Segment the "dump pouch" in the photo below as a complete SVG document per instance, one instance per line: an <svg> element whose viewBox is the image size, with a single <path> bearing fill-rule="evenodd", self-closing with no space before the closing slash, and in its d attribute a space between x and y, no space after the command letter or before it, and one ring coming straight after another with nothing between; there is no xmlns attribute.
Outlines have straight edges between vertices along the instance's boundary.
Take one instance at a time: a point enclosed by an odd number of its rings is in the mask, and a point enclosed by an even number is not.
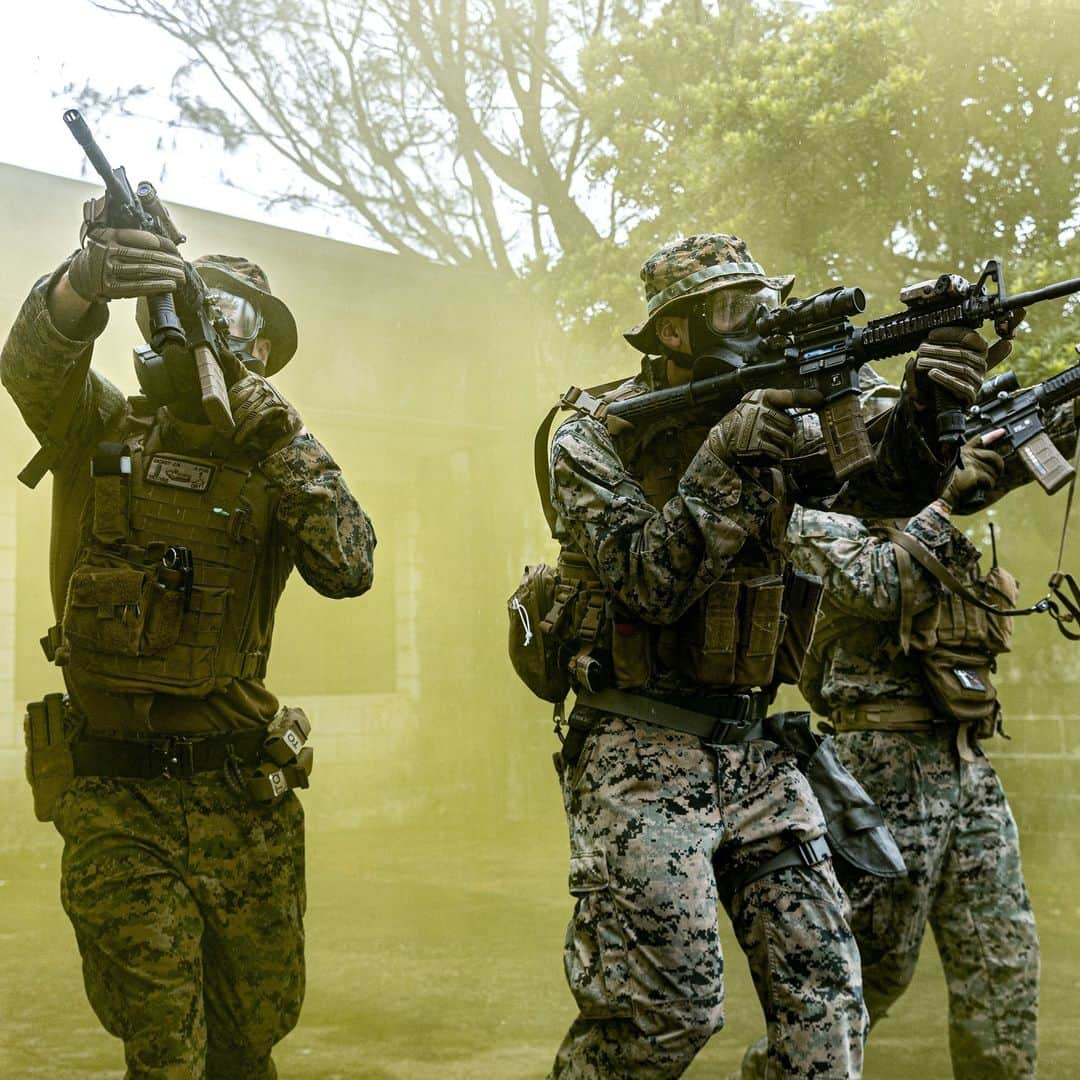
<svg viewBox="0 0 1080 1080"><path fill-rule="evenodd" d="M520 584L508 601L509 626L508 647L510 659L518 676L532 692L542 699L555 703L564 700L570 689L569 673L563 660L564 652L557 638L557 632L567 616L573 590L566 586L560 592L560 603L556 602L558 579L555 569L545 564L525 565Z"/></svg>
<svg viewBox="0 0 1080 1080"><path fill-rule="evenodd" d="M75 725L68 720L63 693L45 695L42 701L32 702L27 705L24 721L24 733L26 748L26 774L33 793L35 816L41 822L52 821L56 802L74 778L74 766L70 745L76 732Z"/></svg>
<svg viewBox="0 0 1080 1080"><path fill-rule="evenodd" d="M841 880L857 873L889 878L905 876L906 870L901 853L877 806L859 782L840 761L831 738L820 736L812 730L808 712L781 712L767 717L763 723L766 737L795 754L800 769L806 777L821 807L826 822L827 836L837 873Z"/></svg>

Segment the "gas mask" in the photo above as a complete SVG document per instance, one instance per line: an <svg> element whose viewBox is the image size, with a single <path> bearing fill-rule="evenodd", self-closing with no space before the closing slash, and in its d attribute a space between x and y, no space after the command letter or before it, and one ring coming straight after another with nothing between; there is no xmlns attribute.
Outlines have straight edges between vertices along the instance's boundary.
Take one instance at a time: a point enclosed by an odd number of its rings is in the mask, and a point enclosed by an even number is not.
<svg viewBox="0 0 1080 1080"><path fill-rule="evenodd" d="M207 288L207 295L215 303L228 325L227 335L230 349L248 369L262 374L266 365L252 355L251 348L261 333L265 324L263 315L250 300L219 288Z"/></svg>
<svg viewBox="0 0 1080 1080"><path fill-rule="evenodd" d="M136 375L143 394L155 404L170 404L188 399L196 401L202 396L190 350L180 347L166 348L160 354L147 344L134 348L134 363ZM227 325L226 335L229 350L251 371L262 374L266 364L254 356L250 350L266 324L263 316L248 299L218 288L207 288L206 293L220 312Z"/></svg>
<svg viewBox="0 0 1080 1080"><path fill-rule="evenodd" d="M695 376L703 376L743 367L759 348L762 340L755 328L758 320L764 313L780 306L781 299L779 290L771 285L747 282L711 291L697 299L687 314L690 356L673 354L675 362L694 369Z"/></svg>

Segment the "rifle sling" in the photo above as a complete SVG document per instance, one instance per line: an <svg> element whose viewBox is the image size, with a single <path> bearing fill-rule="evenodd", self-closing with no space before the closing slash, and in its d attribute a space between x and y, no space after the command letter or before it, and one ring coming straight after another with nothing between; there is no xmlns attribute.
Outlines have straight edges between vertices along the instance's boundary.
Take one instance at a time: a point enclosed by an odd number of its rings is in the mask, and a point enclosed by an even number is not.
<svg viewBox="0 0 1080 1080"><path fill-rule="evenodd" d="M92 349L88 346L66 374L59 390L52 415L42 438L40 448L18 475L18 480L33 490L46 472L54 468L67 448L67 437L78 403L81 390L90 369Z"/></svg>
<svg viewBox="0 0 1080 1080"><path fill-rule="evenodd" d="M557 413L564 409L577 411L603 421L606 414L606 403L600 399L601 395L623 384L626 380L620 379L584 390L572 386L548 412L538 428L534 440L534 471L542 508L552 537L554 537L557 514L551 500L551 493L548 454L548 442L553 421Z"/></svg>
<svg viewBox="0 0 1080 1080"><path fill-rule="evenodd" d="M904 550L942 585L949 591L959 596L967 602L987 612L1007 617L1027 615L1047 611L1047 603L1044 599L1029 607L1020 609L1000 608L981 599L967 586L958 580L945 565L941 563L931 551L911 534L890 527L883 531L893 543Z"/></svg>

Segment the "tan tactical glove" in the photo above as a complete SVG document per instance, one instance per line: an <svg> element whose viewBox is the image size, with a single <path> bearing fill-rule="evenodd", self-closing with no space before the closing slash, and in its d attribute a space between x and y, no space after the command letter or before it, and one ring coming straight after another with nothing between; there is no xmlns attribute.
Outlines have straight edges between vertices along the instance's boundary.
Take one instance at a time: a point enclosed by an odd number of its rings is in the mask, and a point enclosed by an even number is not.
<svg viewBox="0 0 1080 1080"><path fill-rule="evenodd" d="M185 283L184 264L174 244L168 239L143 230L97 227L89 230L83 246L70 263L67 273L71 287L84 300L91 303L123 298L131 298L172 291Z"/></svg>
<svg viewBox="0 0 1080 1080"><path fill-rule="evenodd" d="M236 445L255 452L261 457L266 457L287 445L305 429L301 419L291 405L266 378L254 373L247 373L229 387L228 396L235 427L232 439Z"/></svg>
<svg viewBox="0 0 1080 1080"><path fill-rule="evenodd" d="M1001 361L1011 349L1011 341L999 340L989 350L985 340L976 332L968 328L951 326L932 330L913 358L908 361L905 380L921 406L927 407L933 404L933 389L935 385L949 393L964 409L975 401L988 367Z"/></svg>
<svg viewBox="0 0 1080 1080"><path fill-rule="evenodd" d="M1001 475L1004 468L1004 460L995 450L984 445L981 435L960 447L960 467L955 468L940 498L952 508L961 507L966 499L979 489L987 490L993 487Z"/></svg>
<svg viewBox="0 0 1080 1080"><path fill-rule="evenodd" d="M782 410L792 407L813 407L821 403L821 395L815 391L802 391L766 389L750 392L711 429L707 440L710 448L717 457L730 462L753 458L779 460L790 455L796 427L794 418Z"/></svg>

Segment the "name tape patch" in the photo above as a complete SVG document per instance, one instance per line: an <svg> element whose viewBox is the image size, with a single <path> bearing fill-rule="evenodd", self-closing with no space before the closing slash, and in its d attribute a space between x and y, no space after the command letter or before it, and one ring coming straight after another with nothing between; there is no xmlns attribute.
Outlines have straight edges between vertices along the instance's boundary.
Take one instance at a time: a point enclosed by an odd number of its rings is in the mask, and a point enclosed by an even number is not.
<svg viewBox="0 0 1080 1080"><path fill-rule="evenodd" d="M146 480L151 483L198 492L206 492L210 486L215 472L214 467L203 462L174 455L161 453L153 455L146 472Z"/></svg>

